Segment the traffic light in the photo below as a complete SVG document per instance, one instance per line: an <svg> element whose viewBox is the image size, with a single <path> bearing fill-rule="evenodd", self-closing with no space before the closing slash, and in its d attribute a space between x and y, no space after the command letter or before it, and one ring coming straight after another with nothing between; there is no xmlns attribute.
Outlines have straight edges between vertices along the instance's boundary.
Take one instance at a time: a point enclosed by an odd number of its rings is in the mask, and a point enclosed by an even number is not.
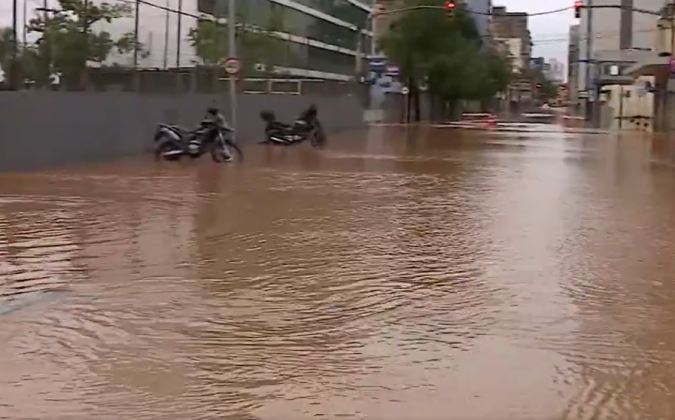
<svg viewBox="0 0 675 420"><path fill-rule="evenodd" d="M456 6L454 2L452 1L448 1L445 3L445 7L448 19L452 20L455 16L455 10Z"/></svg>
<svg viewBox="0 0 675 420"><path fill-rule="evenodd" d="M576 19L580 19L581 17L581 9L583 5L583 2L579 0L578 0L574 2L574 6L575 16Z"/></svg>

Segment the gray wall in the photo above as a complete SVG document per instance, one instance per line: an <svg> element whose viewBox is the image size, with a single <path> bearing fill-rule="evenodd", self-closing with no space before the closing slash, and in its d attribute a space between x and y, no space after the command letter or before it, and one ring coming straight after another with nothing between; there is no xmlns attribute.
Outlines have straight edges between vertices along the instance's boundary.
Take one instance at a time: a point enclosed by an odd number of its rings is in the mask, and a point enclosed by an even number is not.
<svg viewBox="0 0 675 420"><path fill-rule="evenodd" d="M163 95L142 95L130 93L12 92L0 92L0 171L22 171L70 163L112 159L124 156L138 154L151 150L153 146L152 137L157 123L162 122L193 126L200 120L209 105L216 104L229 116L226 97L205 94ZM286 95L255 95L241 94L239 98L237 129L239 142L262 140L263 125L258 113L263 109L273 110L281 120L290 121L305 107L314 102L319 109L319 116L328 133L364 127L364 111L356 97L313 97Z"/></svg>

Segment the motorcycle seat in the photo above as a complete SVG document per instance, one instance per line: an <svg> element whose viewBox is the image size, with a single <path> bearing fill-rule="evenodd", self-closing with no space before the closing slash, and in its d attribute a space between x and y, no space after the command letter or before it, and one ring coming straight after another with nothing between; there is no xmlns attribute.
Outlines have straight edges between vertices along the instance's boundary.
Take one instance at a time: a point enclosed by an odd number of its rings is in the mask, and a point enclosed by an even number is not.
<svg viewBox="0 0 675 420"><path fill-rule="evenodd" d="M163 124L161 125L165 127L175 131L183 135L188 134L190 134L193 130L188 129L184 127L176 125Z"/></svg>

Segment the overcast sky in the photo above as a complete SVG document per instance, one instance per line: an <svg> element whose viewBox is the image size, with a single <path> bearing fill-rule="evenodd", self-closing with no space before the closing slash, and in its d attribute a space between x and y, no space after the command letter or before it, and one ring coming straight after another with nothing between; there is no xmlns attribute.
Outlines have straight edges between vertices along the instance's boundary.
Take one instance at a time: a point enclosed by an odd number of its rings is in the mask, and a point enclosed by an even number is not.
<svg viewBox="0 0 675 420"><path fill-rule="evenodd" d="M549 58L553 57L565 63L567 55L567 41L569 26L574 22L572 9L561 13L530 17L529 25L534 41L534 55ZM506 6L508 11L521 11L532 13L547 11L572 6L573 0L493 0L494 4ZM0 27L10 26L12 18L12 2L8 0L0 0ZM39 0L26 0L28 4L28 9L31 10L43 2ZM23 7L22 0L18 0L21 8ZM19 21L23 18L20 14Z"/></svg>
<svg viewBox="0 0 675 420"><path fill-rule="evenodd" d="M534 45L533 56L543 56L547 58L555 58L565 63L567 58L568 36L569 28L575 21L572 9L559 13L537 16L533 16L529 18L529 28L532 34ZM532 13L543 12L572 6L574 0L493 0L494 5L501 5L506 6L507 10L517 12L521 11Z"/></svg>

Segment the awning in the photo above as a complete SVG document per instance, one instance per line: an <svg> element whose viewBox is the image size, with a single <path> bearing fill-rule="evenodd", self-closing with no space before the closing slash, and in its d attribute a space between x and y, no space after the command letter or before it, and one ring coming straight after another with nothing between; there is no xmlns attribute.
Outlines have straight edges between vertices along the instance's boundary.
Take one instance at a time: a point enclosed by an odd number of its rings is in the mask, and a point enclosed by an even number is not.
<svg viewBox="0 0 675 420"><path fill-rule="evenodd" d="M660 57L655 55L644 59L626 69L625 73L635 78L641 76L656 76L658 72L663 72L669 65L670 57Z"/></svg>

